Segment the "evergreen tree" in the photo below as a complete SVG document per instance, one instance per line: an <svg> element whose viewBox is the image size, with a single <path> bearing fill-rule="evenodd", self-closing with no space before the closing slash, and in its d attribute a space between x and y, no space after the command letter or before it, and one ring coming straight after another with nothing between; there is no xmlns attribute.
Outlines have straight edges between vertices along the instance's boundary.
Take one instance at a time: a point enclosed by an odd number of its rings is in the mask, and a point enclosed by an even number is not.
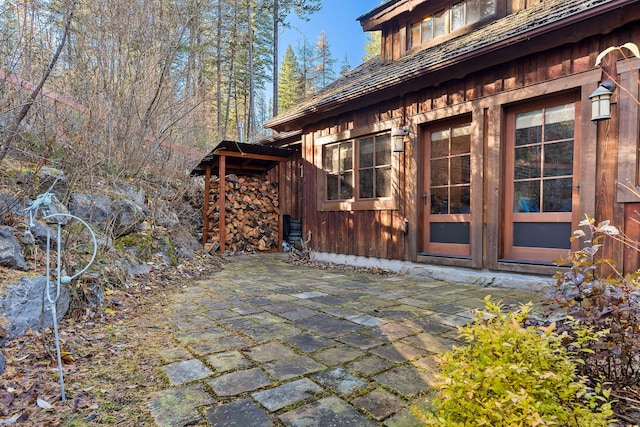
<svg viewBox="0 0 640 427"><path fill-rule="evenodd" d="M343 62L340 69L340 74L343 76L347 75L351 70L351 67L348 60L348 55L345 51L345 55L343 61Z"/></svg>
<svg viewBox="0 0 640 427"><path fill-rule="evenodd" d="M336 61L332 56L327 38L324 30L322 30L316 45L316 74L315 79L317 88L323 88L332 82L335 78L334 66Z"/></svg>
<svg viewBox="0 0 640 427"><path fill-rule="evenodd" d="M364 46L365 52L366 52L362 59L363 63L378 56L381 54L381 32L379 31L367 33L367 42Z"/></svg>
<svg viewBox="0 0 640 427"><path fill-rule="evenodd" d="M274 116L278 114L279 95L278 94L279 81L278 72L278 60L279 56L278 47L279 40L278 37L279 31L278 29L280 24L286 24L286 18L293 10L300 19L306 19L311 14L321 9L321 0L272 0L271 9L273 17L273 89L274 95L273 112Z"/></svg>
<svg viewBox="0 0 640 427"><path fill-rule="evenodd" d="M285 52L280 70L280 75L278 87L278 104L279 110L285 110L295 105L302 98L302 88L299 65L292 47L289 45Z"/></svg>
<svg viewBox="0 0 640 427"><path fill-rule="evenodd" d="M300 77L302 81L302 97L304 97L315 92L315 84L314 80L316 63L315 52L314 46L308 40L305 36L298 44L295 51L297 56L299 67Z"/></svg>

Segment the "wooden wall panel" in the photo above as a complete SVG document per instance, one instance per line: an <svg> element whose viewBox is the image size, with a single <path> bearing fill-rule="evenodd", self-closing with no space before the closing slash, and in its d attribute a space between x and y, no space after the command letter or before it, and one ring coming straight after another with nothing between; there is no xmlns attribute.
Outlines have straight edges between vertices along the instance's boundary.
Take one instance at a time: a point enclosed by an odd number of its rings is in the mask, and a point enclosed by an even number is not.
<svg viewBox="0 0 640 427"><path fill-rule="evenodd" d="M627 272L631 272L640 270L640 245L638 244L640 241L640 203L629 203L625 205L624 217L625 217L624 231L627 236L636 243L636 248L625 248L624 261L624 270Z"/></svg>

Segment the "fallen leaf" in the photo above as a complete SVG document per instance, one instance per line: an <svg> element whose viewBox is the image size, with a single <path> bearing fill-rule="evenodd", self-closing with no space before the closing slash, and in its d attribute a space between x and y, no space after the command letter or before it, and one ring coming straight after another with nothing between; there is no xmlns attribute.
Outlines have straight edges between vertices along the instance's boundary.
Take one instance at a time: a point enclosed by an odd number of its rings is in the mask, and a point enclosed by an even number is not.
<svg viewBox="0 0 640 427"><path fill-rule="evenodd" d="M20 416L20 414L18 414L8 419L2 420L0 420L0 425L10 425L15 424Z"/></svg>
<svg viewBox="0 0 640 427"><path fill-rule="evenodd" d="M53 406L45 400L39 397L37 399L37 405L41 408L46 410L53 409Z"/></svg>

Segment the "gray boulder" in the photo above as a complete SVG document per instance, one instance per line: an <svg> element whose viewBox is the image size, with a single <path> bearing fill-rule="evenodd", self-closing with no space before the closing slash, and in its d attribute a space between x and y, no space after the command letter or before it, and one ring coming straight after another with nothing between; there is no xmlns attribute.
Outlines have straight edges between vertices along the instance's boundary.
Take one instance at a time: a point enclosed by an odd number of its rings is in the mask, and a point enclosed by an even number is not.
<svg viewBox="0 0 640 427"><path fill-rule="evenodd" d="M94 195L75 193L71 195L70 210L72 214L99 228L105 233L111 235L116 238L133 232L144 221L145 217L143 209L137 204L123 195L115 200L103 195Z"/></svg>
<svg viewBox="0 0 640 427"><path fill-rule="evenodd" d="M49 235L50 247L53 251L57 249L57 231L52 228L46 224L39 221L34 221L32 226L28 228L34 243L38 245L42 250L46 250L47 246L47 235ZM28 244L32 242L23 242Z"/></svg>
<svg viewBox="0 0 640 427"><path fill-rule="evenodd" d="M139 225L144 221L145 215L141 207L131 200L127 199L121 199L113 202L112 206L111 217L113 229L113 236L116 238L130 233L136 230Z"/></svg>
<svg viewBox="0 0 640 427"><path fill-rule="evenodd" d="M0 339L0 347L8 340L22 336L29 329L41 329L41 322L43 293L48 279L44 276L33 278L22 278L18 284L8 285L4 294L0 296L0 322L8 334ZM70 302L70 292L66 286L61 286L60 296L56 305L56 312L58 320L62 319L68 310ZM52 325L53 321L51 305L46 297L44 316L45 327ZM51 281L50 288L52 297L55 296L56 284Z"/></svg>
<svg viewBox="0 0 640 427"><path fill-rule="evenodd" d="M92 224L106 226L111 216L111 208L112 200L108 196L77 193L73 193L71 196L70 205L70 213Z"/></svg>
<svg viewBox="0 0 640 427"><path fill-rule="evenodd" d="M0 226L0 266L18 270L27 271L28 267L22 253L22 248L20 243L15 236L12 228L7 226Z"/></svg>
<svg viewBox="0 0 640 427"><path fill-rule="evenodd" d="M4 373L6 365L5 359L2 353L0 351L0 375L2 375Z"/></svg>

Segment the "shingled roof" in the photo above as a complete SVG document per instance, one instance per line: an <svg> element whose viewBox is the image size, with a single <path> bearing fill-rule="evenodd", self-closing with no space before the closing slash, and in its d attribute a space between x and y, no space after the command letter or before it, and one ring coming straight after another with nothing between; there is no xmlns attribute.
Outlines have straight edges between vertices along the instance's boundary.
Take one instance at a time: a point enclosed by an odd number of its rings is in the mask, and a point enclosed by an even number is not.
<svg viewBox="0 0 640 427"><path fill-rule="evenodd" d="M299 129L302 121L316 121L322 112L327 115L341 108L353 108L353 102L364 102L364 97L376 95L378 100L400 96L411 88L405 88L394 94L393 90L419 79L429 79L430 85L436 85L446 79L461 78L478 68L487 67L505 60L504 55L497 56L497 52L553 31L565 30L573 24L609 12L614 9L636 3L640 0L545 0L537 5L494 21L479 29L390 62L382 62L379 57L368 61L315 94L305 99L294 107L269 120L264 126L281 130ZM567 33L565 37L544 42L561 45L571 41L572 33ZM517 49L514 54L525 55L531 52ZM421 81L420 87L430 86ZM447 71L437 76L437 72ZM599 32L594 28L594 35ZM545 48L554 47L546 44Z"/></svg>

